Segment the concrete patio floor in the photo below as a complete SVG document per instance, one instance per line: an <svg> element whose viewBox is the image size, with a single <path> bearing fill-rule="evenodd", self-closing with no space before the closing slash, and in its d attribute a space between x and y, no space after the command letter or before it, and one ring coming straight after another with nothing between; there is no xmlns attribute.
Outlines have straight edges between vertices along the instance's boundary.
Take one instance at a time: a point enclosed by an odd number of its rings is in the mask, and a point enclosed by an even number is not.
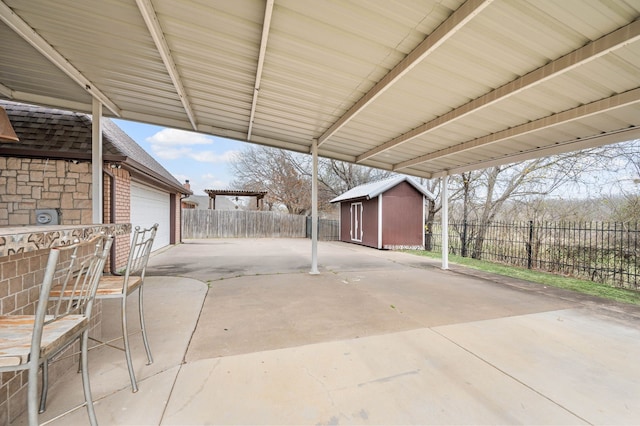
<svg viewBox="0 0 640 426"><path fill-rule="evenodd" d="M147 367L140 337L132 337L139 392L131 393L123 353L105 347L90 352L91 381L98 419L102 425L302 424L640 424L640 311L636 306L614 303L521 281L460 269L441 271L438 262L408 254L377 250L339 242L319 242L319 275L309 275L311 242L304 239L195 239L155 254L150 260L145 291L147 320L155 362ZM70 371L50 389L49 407L41 420L50 418L82 400L80 375ZM55 425L87 424L86 411L82 409L51 423ZM105 322L103 335L118 335L117 321ZM117 317L117 306L104 305L104 315ZM13 424L26 424L22 418Z"/></svg>

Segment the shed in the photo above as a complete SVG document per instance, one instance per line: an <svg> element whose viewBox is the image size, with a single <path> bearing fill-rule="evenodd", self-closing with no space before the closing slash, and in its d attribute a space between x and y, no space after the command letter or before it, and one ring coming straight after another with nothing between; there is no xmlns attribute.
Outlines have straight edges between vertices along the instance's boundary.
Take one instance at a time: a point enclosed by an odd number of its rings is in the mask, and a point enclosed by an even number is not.
<svg viewBox="0 0 640 426"><path fill-rule="evenodd" d="M339 211L340 225L340 241L355 243L379 249L424 248L424 219L425 197L433 199L433 195L411 178L406 176L396 176L391 178L358 186L333 199L330 203L340 203Z"/></svg>

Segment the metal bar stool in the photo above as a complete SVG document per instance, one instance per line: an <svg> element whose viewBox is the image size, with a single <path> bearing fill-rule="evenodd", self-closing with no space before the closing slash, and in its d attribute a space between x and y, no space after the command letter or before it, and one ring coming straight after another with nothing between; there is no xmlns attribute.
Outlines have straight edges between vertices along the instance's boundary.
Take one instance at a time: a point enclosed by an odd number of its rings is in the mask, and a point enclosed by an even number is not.
<svg viewBox="0 0 640 426"><path fill-rule="evenodd" d="M80 358L85 401L80 407L86 406L91 425L98 425L93 405L89 379L87 354L90 317L96 291L113 239L112 237L98 236L86 242L63 247L51 248L35 315L0 315L0 372L19 371L28 370L27 407L29 425L34 426L38 424L38 371L41 364L46 364L50 358L80 339ZM54 294L51 290L55 283L73 298L63 298L60 291ZM59 416L74 411L77 407Z"/></svg>
<svg viewBox="0 0 640 426"><path fill-rule="evenodd" d="M120 337L107 342L91 339L101 343L97 346L106 345L124 351L126 359L133 393L137 392L138 388L132 361L127 323L126 306L128 296L138 290L138 305L140 324L140 329L131 333L141 332L149 366L153 361L145 325L143 303L143 288L146 269L149 257L159 224L155 224L148 229L135 228L130 251L126 268L123 275L103 276L100 280L96 294L96 299L121 299L121 312L123 348L112 345L113 341L121 339Z"/></svg>

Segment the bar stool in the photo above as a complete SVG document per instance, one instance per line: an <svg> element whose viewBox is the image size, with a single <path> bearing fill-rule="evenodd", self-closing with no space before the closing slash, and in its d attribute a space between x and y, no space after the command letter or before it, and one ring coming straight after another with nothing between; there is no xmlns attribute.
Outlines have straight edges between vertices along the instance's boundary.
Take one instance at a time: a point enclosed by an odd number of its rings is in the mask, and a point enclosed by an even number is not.
<svg viewBox="0 0 640 426"><path fill-rule="evenodd" d="M113 239L112 237L98 236L86 242L68 246L52 248L49 255L35 315L0 315L0 372L19 371L28 370L27 399L28 424L34 426L38 424L38 407L37 403L38 373L41 364L46 365L50 358L80 339L80 359L85 401L90 423L97 426L97 421L93 405L89 379L87 354L90 317L99 280L102 273ZM55 293L50 290L55 284L64 291ZM70 298L63 297L63 294L70 294Z"/></svg>

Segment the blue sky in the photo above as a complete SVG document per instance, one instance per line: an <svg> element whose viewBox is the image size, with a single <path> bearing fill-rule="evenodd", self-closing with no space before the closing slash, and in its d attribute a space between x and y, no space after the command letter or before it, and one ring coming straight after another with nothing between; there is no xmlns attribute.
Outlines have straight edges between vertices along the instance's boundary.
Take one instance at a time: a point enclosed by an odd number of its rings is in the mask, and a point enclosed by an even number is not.
<svg viewBox="0 0 640 426"><path fill-rule="evenodd" d="M246 148L248 144L227 139L174 129L122 120L114 119L114 122L178 180L183 183L188 179L195 195L205 195L203 189L227 189L233 179L233 172L229 164L233 161L235 155Z"/></svg>
<svg viewBox="0 0 640 426"><path fill-rule="evenodd" d="M174 176L181 183L188 179L195 195L205 195L203 189L229 189L234 177L230 164L238 153L246 149L250 144L227 139L180 130L122 120L114 119L114 122ZM578 198L601 195L612 195L606 192L619 193L621 185L628 194L640 190L639 178L636 170L626 170L621 166L618 173L601 173L584 177L590 184L576 185L566 184L554 192L559 196L566 196Z"/></svg>

